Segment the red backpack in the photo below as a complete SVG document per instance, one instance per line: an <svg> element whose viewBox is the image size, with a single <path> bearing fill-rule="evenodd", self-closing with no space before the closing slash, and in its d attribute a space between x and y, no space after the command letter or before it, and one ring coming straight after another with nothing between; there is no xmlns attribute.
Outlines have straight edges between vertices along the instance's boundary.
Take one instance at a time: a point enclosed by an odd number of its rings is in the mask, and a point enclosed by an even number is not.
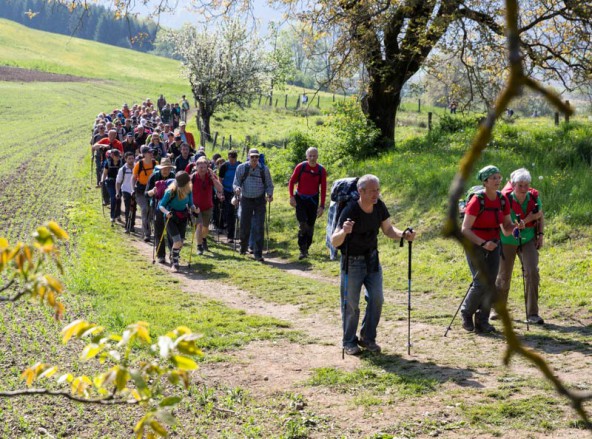
<svg viewBox="0 0 592 439"><path fill-rule="evenodd" d="M538 205L538 201L539 191L531 187L528 191L530 194L530 198L527 205L526 212L523 212L520 204L515 199L511 194L513 192L513 188L509 180L502 190L502 193L507 196L510 203L510 207L515 213L520 215L521 218L525 218L528 214L536 209ZM526 223L526 227L533 227L536 222L531 222L527 224Z"/></svg>

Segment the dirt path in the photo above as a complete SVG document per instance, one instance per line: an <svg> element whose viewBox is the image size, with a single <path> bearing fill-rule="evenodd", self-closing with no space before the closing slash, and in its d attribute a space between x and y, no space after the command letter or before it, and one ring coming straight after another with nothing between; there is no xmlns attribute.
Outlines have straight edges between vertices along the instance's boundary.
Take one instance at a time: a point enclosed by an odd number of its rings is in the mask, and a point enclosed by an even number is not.
<svg viewBox="0 0 592 439"><path fill-rule="evenodd" d="M202 378L207 382L231 387L240 386L247 389L255 396L271 398L278 392L293 392L303 395L309 410L329 420L332 432L319 433L313 437L365 437L408 422L418 426L419 437L426 435L443 437L484 436L470 429L470 425L455 427L466 422L459 409L460 404L471 404L472 400L481 401L483 392L497 389L508 380L527 380L541 374L521 359L515 359L508 370L500 364L506 345L501 335L486 337L464 333L457 323L447 337L443 338L444 326L414 322L411 330L412 350L410 357L406 352L407 323L401 310L401 320L382 320L379 327L380 342L384 353L378 357L347 357L342 360L340 347L341 325L338 310L330 314L304 314L298 306L277 304L264 301L234 286L209 280L183 266L180 273L172 273L167 266L161 268L179 281L181 289L191 295L195 291L216 291L216 298L228 306L252 314L271 316L290 322L292 328L304 334L306 339L300 344L286 340L254 342L239 350L229 353L232 361L204 364L200 371ZM345 393L331 388L304 385L317 368L334 368L348 373L371 365L377 366L385 372L405 376L417 376L434 381L441 390L410 398L384 392L390 403L377 406L355 403L355 398L365 394L363 389ZM531 329L527 345L544 352L551 366L567 381L583 388L592 388L592 347L586 343L559 344L554 338L564 332L561 326L550 325L550 330L537 327ZM299 270L298 265L279 259L267 259L268 263L287 272L326 282L331 285L337 285L335 279L327 279L315 272ZM503 437L588 437L581 431L571 429L567 431L557 430L544 434L510 431ZM133 243L140 253L151 259L151 247L134 238ZM385 292L385 302L401 307L400 293ZM541 393L541 389L525 386L516 394L522 398ZM430 295L423 295L415 299L416 307L430 307ZM555 409L573 417L566 404ZM435 425L424 430L423 424L428 420ZM520 326L518 332L525 332Z"/></svg>

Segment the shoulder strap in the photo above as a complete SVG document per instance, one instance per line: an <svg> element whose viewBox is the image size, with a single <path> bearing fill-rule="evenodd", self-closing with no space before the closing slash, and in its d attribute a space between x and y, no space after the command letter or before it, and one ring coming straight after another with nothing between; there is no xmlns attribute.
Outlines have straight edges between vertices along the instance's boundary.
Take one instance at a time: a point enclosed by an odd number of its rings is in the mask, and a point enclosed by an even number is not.
<svg viewBox="0 0 592 439"><path fill-rule="evenodd" d="M302 175L305 170L307 162L305 161L300 164L300 170L298 178L298 183L300 183L300 178L301 180Z"/></svg>

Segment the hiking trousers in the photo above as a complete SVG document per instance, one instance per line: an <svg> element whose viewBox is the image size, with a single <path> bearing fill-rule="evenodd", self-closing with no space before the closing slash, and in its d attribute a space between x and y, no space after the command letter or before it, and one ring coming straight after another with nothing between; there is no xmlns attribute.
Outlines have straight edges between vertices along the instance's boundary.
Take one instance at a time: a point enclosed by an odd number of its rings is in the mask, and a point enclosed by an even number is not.
<svg viewBox="0 0 592 439"><path fill-rule="evenodd" d="M299 223L298 242L299 249L303 253L308 253L308 250L313 241L314 227L317 217L317 213L319 201L319 195L317 194L313 196L302 196L297 193L295 194L296 206L296 218Z"/></svg>
<svg viewBox="0 0 592 439"><path fill-rule="evenodd" d="M136 190L136 200L141 209L142 229L143 238L150 238L151 234L151 210L148 197L147 198L143 190Z"/></svg>
<svg viewBox="0 0 592 439"><path fill-rule="evenodd" d="M125 218L126 230L130 232L134 230L135 222L135 218L136 212L132 210L131 204L132 200L132 194L124 191L120 192L122 193L125 209Z"/></svg>
<svg viewBox="0 0 592 439"><path fill-rule="evenodd" d="M110 218L113 219L119 218L121 214L121 200L116 198L116 183L115 179L107 179L105 184L109 195L110 203Z"/></svg>
<svg viewBox="0 0 592 439"><path fill-rule="evenodd" d="M495 294L495 283L499 267L500 255L500 244L494 251L488 251L477 245L473 244L473 248L475 255L486 269L485 275L489 281L491 288L487 288L476 273L478 272L478 266L473 265L467 253L467 260L473 280L473 282L461 307L461 314L468 316L473 316L480 309L479 318L479 324L484 324L489 322L489 317Z"/></svg>
<svg viewBox="0 0 592 439"><path fill-rule="evenodd" d="M158 246L161 240L162 235L164 232L166 220L164 214L159 210L157 210L155 215L154 222L154 241L156 246ZM166 243L164 242L158 247L157 258L166 258L166 250L165 248L168 244L169 250L172 246L171 235L167 234L166 239Z"/></svg>
<svg viewBox="0 0 592 439"><path fill-rule="evenodd" d="M235 219L236 211L235 207L231 203L233 197L233 193L231 192L224 191L223 211L224 211L223 215L225 219L225 223L227 232L227 236L230 240L235 238Z"/></svg>
<svg viewBox="0 0 592 439"><path fill-rule="evenodd" d="M241 197L241 201L240 224L241 252L246 252L251 237L254 257L258 258L262 257L264 236L264 226L266 210L266 203L265 196L254 198Z"/></svg>
<svg viewBox="0 0 592 439"><path fill-rule="evenodd" d="M497 296L500 301L507 304L516 254L520 259L524 268L524 275L526 288L525 295L527 316L533 316L538 315L539 311L538 306L538 292L540 279L538 265L539 255L536 246L536 238L522 244L522 251L519 251L519 246L504 244L502 249L503 257L500 263L500 267L496 282Z"/></svg>

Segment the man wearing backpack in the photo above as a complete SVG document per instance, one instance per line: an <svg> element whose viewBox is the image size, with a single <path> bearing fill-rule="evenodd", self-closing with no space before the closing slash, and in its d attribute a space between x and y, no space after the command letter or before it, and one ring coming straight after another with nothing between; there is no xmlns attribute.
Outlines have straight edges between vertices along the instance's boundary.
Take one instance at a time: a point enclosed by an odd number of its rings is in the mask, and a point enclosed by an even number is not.
<svg viewBox="0 0 592 439"><path fill-rule="evenodd" d="M145 242L149 242L151 235L151 218L149 201L145 194L146 187L149 179L155 168L156 162L153 157L153 151L147 146L142 146L140 151L143 157L135 164L133 172L133 183L135 190L136 200L141 209L142 227L143 238Z"/></svg>
<svg viewBox="0 0 592 439"><path fill-rule="evenodd" d="M381 347L376 343L377 329L383 304L383 277L377 249L377 236L380 229L389 238L395 240L404 239L412 242L417 234L409 229L402 231L395 227L389 219L390 215L385 204L380 198L380 182L376 176L369 174L361 177L357 182L357 189L359 193L359 199L352 199L343 210L339 218L337 227L331 238L332 245L342 251L341 292L343 330L342 342L345 354L359 355L362 347L372 353L381 353ZM360 316L359 301L363 284L366 289L365 299L367 304L359 338L356 334Z"/></svg>
<svg viewBox="0 0 592 439"><path fill-rule="evenodd" d="M525 227L517 238L513 236L502 236L502 258L496 281L496 286L499 302L507 303L516 255L520 258L523 269L523 273L525 284L524 298L526 307L526 314L529 323L542 325L545 321L539 316L538 301L539 278L538 261L538 250L543 246L544 228L542 207L540 197L537 190L530 187L531 176L527 169L522 168L513 172L508 183L501 192L508 196L510 207L510 213L513 221L520 219L525 222ZM496 319L497 315L493 314L491 318Z"/></svg>
<svg viewBox="0 0 592 439"><path fill-rule="evenodd" d="M108 136L99 140L92 146L92 150L99 155L100 161L101 174L102 174L107 156L107 151L113 149L117 149L121 153L123 153L123 147L121 142L117 138L117 131L111 128L108 132ZM107 189L106 185L102 185L102 196L104 205L108 205L110 202L110 198Z"/></svg>
<svg viewBox="0 0 592 439"><path fill-rule="evenodd" d="M145 194L150 200L150 205L152 210L155 214L154 219L154 242L159 244L165 227L165 217L158 212L158 205L163 196L166 189L166 185L156 184L160 181L166 181L174 178L173 170L175 169L169 158L162 158L160 165L156 166L156 170L150 177L147 184ZM166 256L165 244L158 247L157 259L159 263L164 264ZM169 238L169 248L173 245Z"/></svg>
<svg viewBox="0 0 592 439"><path fill-rule="evenodd" d="M190 105L184 94L182 97L182 102L180 107L181 109L181 119L183 122L187 122L187 118L188 112L190 108Z"/></svg>
<svg viewBox="0 0 592 439"><path fill-rule="evenodd" d="M259 162L259 152L256 148L249 151L249 162L242 164L237 167L233 184L233 188L236 195L240 197L240 206L241 210L240 219L240 254L246 254L250 235L252 232L254 246L253 251L255 260L262 262L264 261L262 256L263 248L266 207L266 202L272 203L273 199L273 192L274 188L269 169L264 165ZM251 231L251 223L253 223L253 227Z"/></svg>
<svg viewBox="0 0 592 439"><path fill-rule="evenodd" d="M116 149L112 149L110 152L110 156L105 160L103 168L103 174L101 184L107 188L110 200L110 212L111 226L113 227L115 222L120 216L120 199L116 195L116 179L122 164L120 158L120 151Z"/></svg>
<svg viewBox="0 0 592 439"><path fill-rule="evenodd" d="M298 244L300 251L299 259L301 260L308 257L308 249L312 243L316 219L322 215L325 209L326 189L326 171L321 165L317 163L318 157L318 150L312 147L307 149L306 154L306 161L301 163L296 166L289 182L290 201L290 205L296 209L296 218L299 223ZM297 185L297 190L295 194L294 190L295 185Z"/></svg>
<svg viewBox="0 0 592 439"><path fill-rule="evenodd" d="M235 218L236 212L235 208L232 204L233 192L233 183L237 167L242 163L237 160L238 154L236 150L232 150L228 152L228 161L221 166L219 170L219 177L222 183L224 196L223 213L226 225L228 242L234 242L235 230Z"/></svg>
<svg viewBox="0 0 592 439"><path fill-rule="evenodd" d="M134 193L133 184L132 185L135 153L129 152L125 152L124 159L125 163L119 170L116 180L116 194L117 198L121 199L122 193L125 207L125 232L130 233L134 230L135 220L135 209L132 208L132 198Z"/></svg>
<svg viewBox="0 0 592 439"><path fill-rule="evenodd" d="M223 188L213 170L209 168L209 163L206 157L200 157L196 163L196 171L191 175L193 203L199 211L199 215L196 230L196 235L198 254L202 255L204 251L208 251L207 237L213 209L213 189L216 188L219 198L223 199Z"/></svg>

